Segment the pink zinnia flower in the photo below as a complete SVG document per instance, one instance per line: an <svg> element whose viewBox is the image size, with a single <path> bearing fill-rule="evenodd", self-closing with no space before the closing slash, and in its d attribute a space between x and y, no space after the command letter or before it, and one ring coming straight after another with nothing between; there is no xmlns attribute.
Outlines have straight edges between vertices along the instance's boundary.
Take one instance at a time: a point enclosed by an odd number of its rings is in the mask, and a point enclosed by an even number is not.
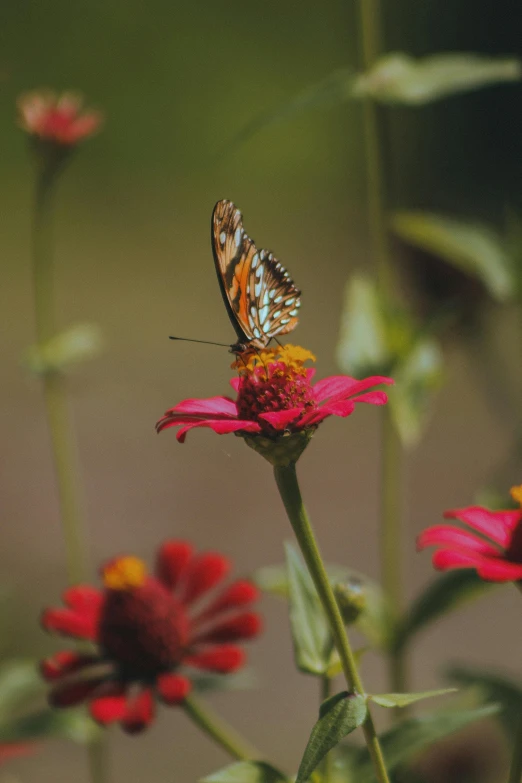
<svg viewBox="0 0 522 783"><path fill-rule="evenodd" d="M20 126L30 135L61 146L71 147L98 131L102 122L102 114L96 111L83 111L83 97L71 92L65 92L59 95L49 91L36 91L22 95L18 100L19 120Z"/></svg>
<svg viewBox="0 0 522 783"><path fill-rule="evenodd" d="M429 546L437 547L432 559L434 567L440 570L467 568L474 568L483 580L502 582L522 580L522 508L514 510L491 511L481 506L472 506L466 508L446 511L443 517L459 521L464 527L449 525L439 525L429 528L419 535L416 549L421 550ZM522 485L511 489L512 498L522 505Z"/></svg>
<svg viewBox="0 0 522 783"><path fill-rule="evenodd" d="M95 650L91 653L68 650L57 653L42 663L42 675L52 686L49 699L52 706L67 707L88 701L92 717L102 725L119 721L126 732L135 733L145 729L154 718L154 695L170 706L182 703L191 690L190 676L185 673L185 666L223 674L235 671L245 664L245 652L235 643L255 637L261 629L260 617L249 608L258 597L257 588L248 580L238 580L224 587L213 597L208 595L211 589L221 584L230 568L230 562L221 554L210 552L194 555L191 545L182 541L168 541L159 548L154 576L148 575L145 565L139 558L128 556L115 558L102 568L103 591L84 584L70 588L62 595L66 607L45 610L42 620L45 629L93 643Z"/></svg>
<svg viewBox="0 0 522 783"><path fill-rule="evenodd" d="M314 369L304 367L305 360L316 360L310 352L300 347L286 345L241 355L233 365L239 374L230 382L237 395L236 399L220 396L204 399L187 399L170 408L156 424L157 432L173 426L180 427L177 433L177 441L184 442L187 432L193 428L207 427L219 434L234 433L246 437L251 446L257 435L276 442L284 436L302 433L313 433L320 423L329 416L346 417L354 411L356 403L364 402L380 406L387 402L387 394L372 388L380 384L392 384L392 380L386 377L374 376L359 381L348 376L331 376L313 384Z"/></svg>

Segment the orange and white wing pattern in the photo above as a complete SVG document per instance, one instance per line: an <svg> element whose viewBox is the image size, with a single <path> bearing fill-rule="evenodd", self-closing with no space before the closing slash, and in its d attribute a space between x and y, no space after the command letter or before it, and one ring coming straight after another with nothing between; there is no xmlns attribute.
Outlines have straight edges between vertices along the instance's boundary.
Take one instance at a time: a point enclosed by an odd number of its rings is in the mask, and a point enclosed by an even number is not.
<svg viewBox="0 0 522 783"><path fill-rule="evenodd" d="M212 218L212 242L215 264L222 294L230 319L239 340L232 348L240 352L250 347L263 348L275 337L290 332L297 326L301 292L297 288L286 270L272 254L265 250L258 250L244 230L240 211L229 200L222 200L215 205Z"/></svg>

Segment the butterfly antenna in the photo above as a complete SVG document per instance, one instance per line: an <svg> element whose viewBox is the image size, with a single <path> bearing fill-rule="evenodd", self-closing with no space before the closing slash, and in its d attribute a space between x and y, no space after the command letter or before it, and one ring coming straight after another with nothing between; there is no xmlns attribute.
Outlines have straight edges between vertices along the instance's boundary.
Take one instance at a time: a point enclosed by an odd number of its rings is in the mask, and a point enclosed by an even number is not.
<svg viewBox="0 0 522 783"><path fill-rule="evenodd" d="M181 341L185 341L203 344L213 345L218 346L230 348L229 344L217 342L202 340L195 339L175 336L169 336L169 339L174 340Z"/></svg>

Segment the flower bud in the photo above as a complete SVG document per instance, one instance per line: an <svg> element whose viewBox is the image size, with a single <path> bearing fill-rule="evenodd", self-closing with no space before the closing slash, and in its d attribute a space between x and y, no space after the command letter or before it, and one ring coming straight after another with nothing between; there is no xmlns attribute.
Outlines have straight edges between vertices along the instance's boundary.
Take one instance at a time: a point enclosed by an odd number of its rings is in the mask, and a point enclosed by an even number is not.
<svg viewBox="0 0 522 783"><path fill-rule="evenodd" d="M366 607L367 601L362 582L354 578L344 582L338 583L334 586L333 591L344 622L347 625L354 623L359 617Z"/></svg>

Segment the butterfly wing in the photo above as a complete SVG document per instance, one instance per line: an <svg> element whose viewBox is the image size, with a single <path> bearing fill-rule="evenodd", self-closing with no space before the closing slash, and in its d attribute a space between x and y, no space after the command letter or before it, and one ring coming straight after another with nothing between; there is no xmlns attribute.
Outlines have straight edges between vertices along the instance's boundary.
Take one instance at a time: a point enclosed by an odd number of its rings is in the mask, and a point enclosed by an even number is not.
<svg viewBox="0 0 522 783"><path fill-rule="evenodd" d="M212 218L212 244L216 269L222 295L231 321L238 337L238 346L251 345L258 348L265 347L272 338L292 331L298 323L297 315L300 304L300 292L295 286L288 273L277 259L265 249L259 251L244 230L240 211L229 200L222 200L215 205Z"/></svg>

